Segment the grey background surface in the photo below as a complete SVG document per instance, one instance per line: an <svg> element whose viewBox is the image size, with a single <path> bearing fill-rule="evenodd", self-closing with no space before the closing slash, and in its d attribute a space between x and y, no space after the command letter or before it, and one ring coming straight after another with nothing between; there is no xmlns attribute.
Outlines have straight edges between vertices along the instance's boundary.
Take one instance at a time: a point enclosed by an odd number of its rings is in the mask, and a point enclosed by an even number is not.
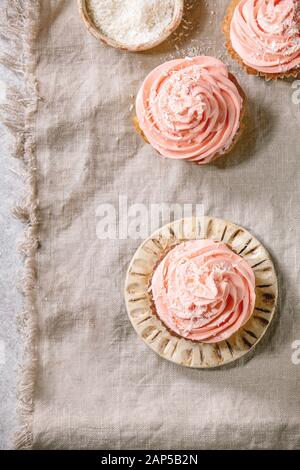
<svg viewBox="0 0 300 470"><path fill-rule="evenodd" d="M12 448L12 437L16 424L16 381L18 365L20 354L20 339L17 333L16 317L22 306L22 298L16 286L16 280L20 277L22 270L22 261L16 250L17 241L22 237L23 228L21 223L13 218L11 214L11 209L22 193L22 186L21 169L18 161L9 156L9 150L11 139L4 128L0 125L0 170L1 174L0 189L0 296L0 417L0 449ZM14 77L9 75L7 71L0 67L0 103L5 99L5 83L10 83L14 81Z"/></svg>

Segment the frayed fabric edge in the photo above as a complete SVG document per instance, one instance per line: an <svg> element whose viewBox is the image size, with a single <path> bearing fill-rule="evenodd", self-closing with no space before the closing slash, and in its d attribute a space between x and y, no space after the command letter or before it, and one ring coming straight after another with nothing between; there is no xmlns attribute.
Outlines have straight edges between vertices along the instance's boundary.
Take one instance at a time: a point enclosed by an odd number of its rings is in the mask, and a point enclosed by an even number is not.
<svg viewBox="0 0 300 470"><path fill-rule="evenodd" d="M0 21L0 34L8 49L0 54L0 63L17 75L20 86L7 89L5 101L0 108L0 118L2 122L13 136L14 146L10 154L23 162L25 188L23 202L12 209L13 215L26 224L24 237L19 247L20 252L24 258L24 265L23 278L20 283L21 289L24 295L24 310L18 317L18 324L20 333L23 339L23 354L17 395L20 424L14 439L14 448L19 449L31 449L33 445L33 428L34 394L37 371L37 331L36 292L37 275L36 256L39 245L38 200L37 187L35 139L35 124L38 102L38 87L35 75L36 61L33 47L38 28L39 8L39 0L7 0L1 10Z"/></svg>

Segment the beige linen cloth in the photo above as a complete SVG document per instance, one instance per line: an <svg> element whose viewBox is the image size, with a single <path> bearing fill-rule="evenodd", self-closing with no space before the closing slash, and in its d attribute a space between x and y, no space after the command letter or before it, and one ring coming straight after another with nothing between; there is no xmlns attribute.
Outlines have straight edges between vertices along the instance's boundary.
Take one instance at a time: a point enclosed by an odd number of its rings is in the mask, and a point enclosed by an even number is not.
<svg viewBox="0 0 300 470"><path fill-rule="evenodd" d="M26 206L18 215L29 219L25 274L26 313L24 323L27 358L20 390L23 424L17 440L17 447L40 449L237 449L300 448L299 409L300 366L293 348L300 337L300 263L299 242L300 154L299 150L300 114L292 81L267 82L260 78L248 76L226 55L221 25L228 1L193 1L188 13L194 24L180 42L172 38L158 48L144 53L131 53L115 50L100 43L88 33L79 16L76 0L23 0L20 24L23 28L25 75L31 99L25 111L25 131L20 145L30 178ZM214 370L192 370L169 363L156 355L138 339L127 317L122 292L127 265L141 240L128 239L102 240L97 237L97 207L108 202L118 208L119 196L127 196L128 204L141 203L187 203L202 204L205 214L222 217L244 226L262 241L274 257L280 285L280 303L276 318L268 333L249 360ZM248 109L243 136L231 154L214 164L201 167L192 164L162 159L134 132L132 102L145 75L155 66L171 58L197 54L213 55L226 61L236 75L248 98Z"/></svg>

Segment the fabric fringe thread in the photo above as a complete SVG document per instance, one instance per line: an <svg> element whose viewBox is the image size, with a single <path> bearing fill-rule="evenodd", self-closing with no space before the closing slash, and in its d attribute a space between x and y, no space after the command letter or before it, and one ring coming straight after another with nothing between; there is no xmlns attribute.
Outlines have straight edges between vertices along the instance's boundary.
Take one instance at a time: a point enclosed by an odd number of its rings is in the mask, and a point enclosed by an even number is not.
<svg viewBox="0 0 300 470"><path fill-rule="evenodd" d="M11 154L23 162L25 191L23 202L13 208L14 216L26 223L24 238L19 247L19 251L24 257L24 270L21 286L24 297L24 310L18 317L19 330L23 338L23 357L20 378L18 386L18 398L20 425L15 437L15 448L20 449L31 449L33 444L33 426L34 392L37 369L37 352L36 348L37 334L36 291L37 275L36 256L39 245L38 236L38 204L35 143L35 120L38 103L38 89L35 73L36 62L33 47L37 31L39 12L39 0L7 0L0 14L0 33L6 50L0 54L0 63L17 76L21 87L13 87L7 90L5 103L0 106L1 120L13 137L14 145Z"/></svg>

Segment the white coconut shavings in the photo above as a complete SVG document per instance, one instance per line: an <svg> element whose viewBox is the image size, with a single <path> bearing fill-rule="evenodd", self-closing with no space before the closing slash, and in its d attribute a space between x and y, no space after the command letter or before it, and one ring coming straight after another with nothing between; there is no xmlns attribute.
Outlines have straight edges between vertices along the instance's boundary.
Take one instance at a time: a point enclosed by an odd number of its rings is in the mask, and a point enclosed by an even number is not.
<svg viewBox="0 0 300 470"><path fill-rule="evenodd" d="M89 14L95 26L106 36L122 44L135 47L139 45L158 40L173 20L174 12L174 0L87 0L87 6Z"/></svg>

